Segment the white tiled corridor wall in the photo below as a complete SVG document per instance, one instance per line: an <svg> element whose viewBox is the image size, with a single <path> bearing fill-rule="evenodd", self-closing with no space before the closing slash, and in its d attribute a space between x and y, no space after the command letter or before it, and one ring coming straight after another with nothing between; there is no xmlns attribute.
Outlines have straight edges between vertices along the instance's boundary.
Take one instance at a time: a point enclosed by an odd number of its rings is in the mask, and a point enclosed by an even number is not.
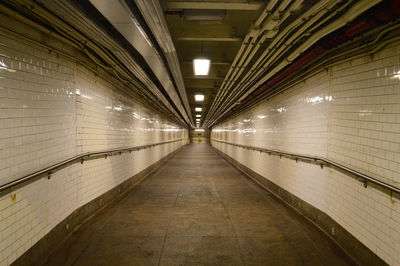
<svg viewBox="0 0 400 266"><path fill-rule="evenodd" d="M184 139L180 141L105 159L87 161L83 164L74 164L55 173L50 180L41 179L17 190L15 200L11 199L10 194L0 196L0 265L10 264L77 208L106 192L162 158L186 143L187 129L181 128L145 106L137 100L125 94L121 90L87 68L67 57L0 31L0 183L2 184L83 152L141 145L173 140Z"/></svg>
<svg viewBox="0 0 400 266"><path fill-rule="evenodd" d="M0 163L0 183L4 183L22 175L30 173L34 170L76 154L76 145L70 145L76 142L76 98L74 88L74 62L43 49L36 49L17 39L11 38L0 31Z"/></svg>
<svg viewBox="0 0 400 266"><path fill-rule="evenodd" d="M216 126L212 132L212 139L303 154L325 157L382 180L400 188L400 43L395 43L374 54L340 63L320 72L271 99L263 102L249 110ZM212 145L286 190L325 212L389 264L400 265L400 200L371 186L364 188L360 182L344 174L328 168L322 169L317 165L267 155L214 141Z"/></svg>
<svg viewBox="0 0 400 266"><path fill-rule="evenodd" d="M373 60L368 56L337 65L331 69L331 80L330 93L335 99L330 105L329 120L330 124L328 154L329 158L376 177L400 187L400 88L399 84L400 78L400 46L398 44L380 51L375 55Z"/></svg>

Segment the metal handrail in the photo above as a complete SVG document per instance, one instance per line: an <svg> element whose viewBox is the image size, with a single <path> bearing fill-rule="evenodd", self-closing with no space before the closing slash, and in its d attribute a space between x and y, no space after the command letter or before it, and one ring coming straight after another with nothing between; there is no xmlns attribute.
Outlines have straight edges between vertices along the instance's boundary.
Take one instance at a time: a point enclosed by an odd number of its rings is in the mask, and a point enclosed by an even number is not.
<svg viewBox="0 0 400 266"><path fill-rule="evenodd" d="M0 193L6 190L11 188L22 184L37 177L42 176L46 176L50 178L52 174L64 167L79 162L83 164L85 160L100 158L117 155L121 155L123 153L131 152L156 146L185 140L187 139L179 139L177 140L167 141L150 144L130 147L117 149L108 150L84 153L67 159L47 167L35 172L19 178L2 185L0 185Z"/></svg>
<svg viewBox="0 0 400 266"><path fill-rule="evenodd" d="M363 183L366 188L369 182L370 182L381 187L383 187L393 192L400 193L400 188L394 186L372 177L355 170L323 157L305 155L281 151L262 148L251 146L244 145L228 142L220 140L212 139L212 141L223 143L238 147L257 151L267 153L270 155L276 155L281 157L283 156L295 160L303 160L308 161L319 164L322 169L324 165L330 167L336 168L344 172L355 176L361 178Z"/></svg>

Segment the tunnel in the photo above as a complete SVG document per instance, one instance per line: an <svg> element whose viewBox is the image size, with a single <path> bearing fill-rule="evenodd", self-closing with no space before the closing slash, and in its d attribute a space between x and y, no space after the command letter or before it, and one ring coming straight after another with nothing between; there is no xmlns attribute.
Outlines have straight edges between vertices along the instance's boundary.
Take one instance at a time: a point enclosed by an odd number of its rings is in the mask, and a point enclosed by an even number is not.
<svg viewBox="0 0 400 266"><path fill-rule="evenodd" d="M378 265L400 265L400 0L15 0L1 0L0 8L0 265Z"/></svg>

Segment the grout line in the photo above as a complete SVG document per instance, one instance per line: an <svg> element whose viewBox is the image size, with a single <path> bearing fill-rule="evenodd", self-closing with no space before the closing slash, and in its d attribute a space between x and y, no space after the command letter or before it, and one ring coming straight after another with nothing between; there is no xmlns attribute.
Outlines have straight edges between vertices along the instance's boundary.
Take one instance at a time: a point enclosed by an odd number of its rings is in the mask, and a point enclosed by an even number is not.
<svg viewBox="0 0 400 266"><path fill-rule="evenodd" d="M243 254L242 249L239 242L237 233L233 224L229 213L228 210L225 205L221 197L217 191L219 197L220 197L222 205L227 214L228 218L229 221L233 230L235 237L235 239L239 248L240 255L243 265L246 265L245 262Z"/></svg>
<svg viewBox="0 0 400 266"><path fill-rule="evenodd" d="M240 255L243 265L246 265L241 247L238 239L238 235L236 231L231 218L228 210L222 198L213 181L209 176L208 178L213 186L214 189L220 199L222 205L228 217L229 223L230 223L235 236L235 239L239 248ZM218 159L222 161L225 161L219 156L218 155ZM215 153L211 148L210 147L211 151L212 151ZM228 165L231 167L233 166Z"/></svg>
<svg viewBox="0 0 400 266"><path fill-rule="evenodd" d="M161 260L165 247L166 240L168 235L168 233L172 218L173 217L176 206L177 201L180 191L179 189L176 194L176 198L175 199L173 208L168 218L168 223L167 227L163 241L163 244L161 249L159 258L158 263L158 265L161 265Z"/></svg>

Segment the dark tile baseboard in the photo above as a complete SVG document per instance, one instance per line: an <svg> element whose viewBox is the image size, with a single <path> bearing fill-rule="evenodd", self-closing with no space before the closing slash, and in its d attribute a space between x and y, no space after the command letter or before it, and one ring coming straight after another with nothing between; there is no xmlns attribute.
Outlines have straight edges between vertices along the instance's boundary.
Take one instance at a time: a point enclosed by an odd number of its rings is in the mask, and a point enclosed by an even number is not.
<svg viewBox="0 0 400 266"><path fill-rule="evenodd" d="M80 228L83 224L106 208L120 199L125 195L133 188L156 170L163 164L176 154L175 153L183 147L182 146L132 177L103 194L77 209L73 212L42 238L16 260L11 265L41 265L54 250L72 234Z"/></svg>
<svg viewBox="0 0 400 266"><path fill-rule="evenodd" d="M264 177L224 153L213 147L213 150L228 162L259 185L273 194L276 198L280 200L302 215L316 226L331 239L355 262L360 265L388 265L384 261L345 229L324 212L315 207L275 184Z"/></svg>

